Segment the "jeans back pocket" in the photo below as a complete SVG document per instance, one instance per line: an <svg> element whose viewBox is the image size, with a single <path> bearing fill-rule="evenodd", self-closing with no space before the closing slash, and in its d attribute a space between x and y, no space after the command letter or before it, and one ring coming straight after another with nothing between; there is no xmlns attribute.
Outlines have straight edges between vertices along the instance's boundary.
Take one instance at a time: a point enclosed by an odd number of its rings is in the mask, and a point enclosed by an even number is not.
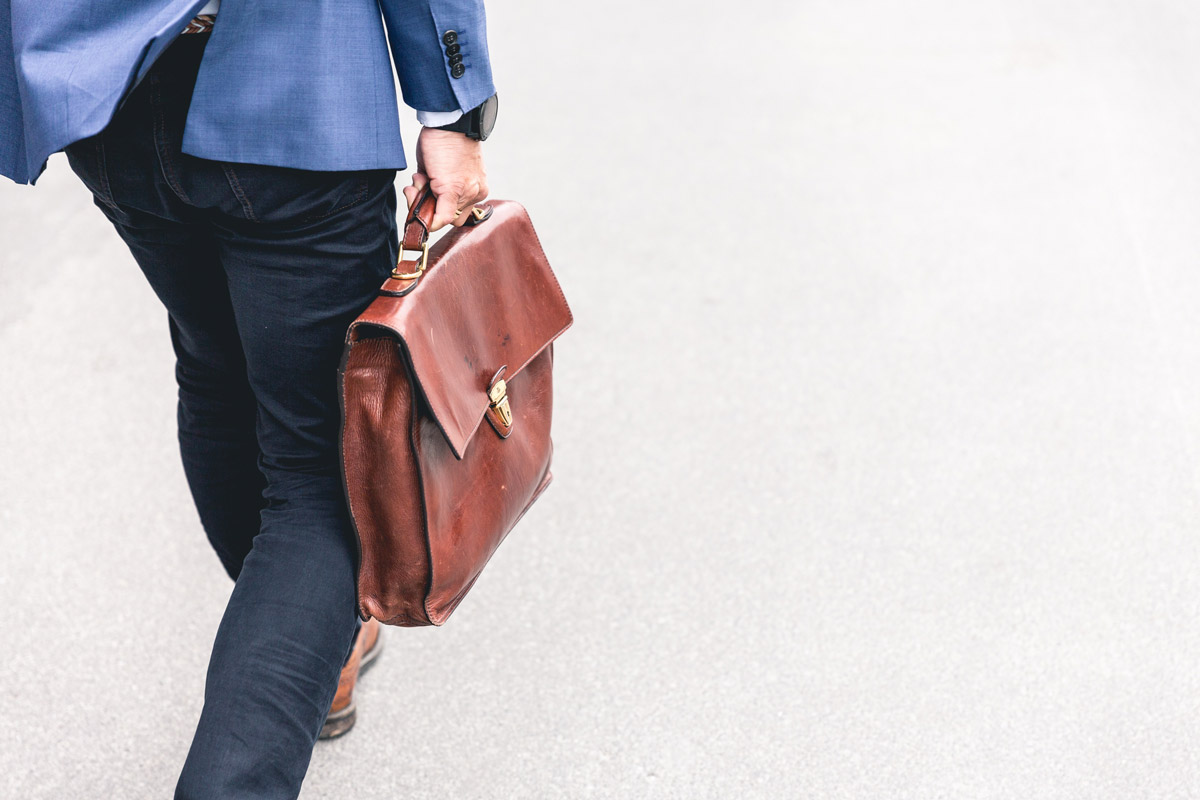
<svg viewBox="0 0 1200 800"><path fill-rule="evenodd" d="M335 171L318 171L276 166L243 163L221 162L221 167L246 219L259 222L291 222L304 223L321 220L362 203L370 196L372 189L387 181L394 181L396 169L378 169Z"/></svg>

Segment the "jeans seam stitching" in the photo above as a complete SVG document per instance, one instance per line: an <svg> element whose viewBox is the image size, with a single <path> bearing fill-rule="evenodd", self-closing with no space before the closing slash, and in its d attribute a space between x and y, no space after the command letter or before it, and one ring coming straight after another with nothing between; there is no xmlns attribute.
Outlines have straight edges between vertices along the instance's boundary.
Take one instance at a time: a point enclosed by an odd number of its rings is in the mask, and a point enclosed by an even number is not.
<svg viewBox="0 0 1200 800"><path fill-rule="evenodd" d="M155 150L165 179L170 188L175 192L180 199L187 203L191 202L186 193L179 184L176 174L169 164L170 158L164 158L163 151L165 147L166 130L165 119L163 115L160 89L156 76L148 76L151 93L151 104L153 108L155 136Z"/></svg>
<svg viewBox="0 0 1200 800"><path fill-rule="evenodd" d="M229 163L222 163L222 168L224 173L231 188L243 209L243 211L248 219L255 222L259 221L254 213L252 206L242 187L234 169Z"/></svg>
<svg viewBox="0 0 1200 800"><path fill-rule="evenodd" d="M102 193L101 198L106 204L115 209L117 208L112 192L107 170L107 164L103 141L103 131L97 137L95 144L96 148L97 168L99 182Z"/></svg>

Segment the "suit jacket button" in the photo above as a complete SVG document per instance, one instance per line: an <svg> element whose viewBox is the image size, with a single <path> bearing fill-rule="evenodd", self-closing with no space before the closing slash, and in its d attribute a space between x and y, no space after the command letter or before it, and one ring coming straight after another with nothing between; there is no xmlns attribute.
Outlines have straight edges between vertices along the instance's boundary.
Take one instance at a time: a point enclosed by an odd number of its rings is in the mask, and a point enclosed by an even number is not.
<svg viewBox="0 0 1200 800"><path fill-rule="evenodd" d="M443 41L446 46L454 45L457 41L457 32L453 30L449 30L445 32L443 37Z"/></svg>
<svg viewBox="0 0 1200 800"><path fill-rule="evenodd" d="M461 46L456 43L447 46L446 51L449 56L453 56L459 54L461 50Z"/></svg>
<svg viewBox="0 0 1200 800"><path fill-rule="evenodd" d="M457 54L453 55L449 58L449 63L453 66L462 63L462 56Z"/></svg>
<svg viewBox="0 0 1200 800"><path fill-rule="evenodd" d="M457 63L452 67L451 72L452 77L456 79L462 77L463 74L465 74L465 66L461 63Z"/></svg>

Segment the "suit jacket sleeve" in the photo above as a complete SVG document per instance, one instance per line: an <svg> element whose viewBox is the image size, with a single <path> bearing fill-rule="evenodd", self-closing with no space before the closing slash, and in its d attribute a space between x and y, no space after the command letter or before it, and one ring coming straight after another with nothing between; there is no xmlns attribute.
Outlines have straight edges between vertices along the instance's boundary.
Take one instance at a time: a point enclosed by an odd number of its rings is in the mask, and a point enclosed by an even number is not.
<svg viewBox="0 0 1200 800"><path fill-rule="evenodd" d="M467 111L479 105L494 93L486 36L486 24L483 0L378 0L383 17L404 101L410 107L427 111ZM463 69L456 78L445 38L451 30L454 34Z"/></svg>

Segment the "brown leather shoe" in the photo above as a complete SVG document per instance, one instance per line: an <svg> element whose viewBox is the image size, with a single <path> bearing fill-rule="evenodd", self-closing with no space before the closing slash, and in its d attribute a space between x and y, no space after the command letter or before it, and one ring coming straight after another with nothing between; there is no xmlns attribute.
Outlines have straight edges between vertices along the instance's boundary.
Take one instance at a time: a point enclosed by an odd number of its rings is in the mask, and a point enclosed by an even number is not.
<svg viewBox="0 0 1200 800"><path fill-rule="evenodd" d="M325 722L319 735L319 739L331 739L344 734L352 728L356 721L356 708L353 697L354 689L359 675L375 662L382 648L382 639L380 635L380 623L373 618L362 625L350 658L342 670L336 694Z"/></svg>

